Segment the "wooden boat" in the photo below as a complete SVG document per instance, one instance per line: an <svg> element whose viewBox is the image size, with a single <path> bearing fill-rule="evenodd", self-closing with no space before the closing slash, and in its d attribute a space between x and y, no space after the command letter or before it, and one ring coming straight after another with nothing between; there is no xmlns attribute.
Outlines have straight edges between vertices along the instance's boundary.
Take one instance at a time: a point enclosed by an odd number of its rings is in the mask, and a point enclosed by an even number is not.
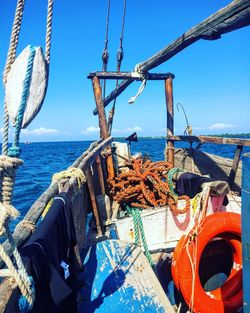
<svg viewBox="0 0 250 313"><path fill-rule="evenodd" d="M169 59L194 42L200 39L217 39L224 33L249 25L250 21L250 2L246 0L237 0L227 6L187 32L175 41L145 62L139 64L137 72L91 72L88 77L92 80L100 129L100 140L91 144L89 148L78 158L66 172L56 176L49 188L38 198L18 225L13 234L14 241L20 252L29 275L33 276L36 297L32 306L25 309L34 312L134 312L237 312L241 310L248 313L250 309L249 288L250 275L249 264L249 247L250 243L248 231L249 223L250 161L249 154L243 157L243 182L234 182L243 146L250 146L250 140L223 138L204 136L174 136L173 101L173 74L155 74L148 71ZM166 161L156 164L140 157L131 155L128 147L114 141L110 134L104 108L127 88L134 80L145 80L145 73L148 80L164 80L166 93L167 115ZM43 241L39 241L37 235L41 229L49 231L58 229L58 225L47 226L60 203L62 212L71 212L75 237L68 251L74 256L74 262L68 264L66 260L60 259L61 264L56 264L48 258L43 265L48 272L40 274L33 269L32 258L38 255L36 263L45 255L38 253L37 246L44 248ZM189 172L198 172L199 160L206 164L210 157L205 155L197 157L192 150L189 154L191 167L187 170L180 168L185 157L177 158L179 163L175 162L174 142L180 140L190 142L208 142L216 144L233 144L238 147L229 174L216 163L216 176L212 179L201 175L210 175L210 166L206 172L200 171L199 176ZM20 312L20 292L17 281L12 276L2 281L0 287L0 312ZM177 194L177 184L183 173L195 178L195 183L202 178L204 186L199 185L199 192L195 192L193 185L190 191L193 195L192 206L188 205L190 200L186 195ZM103 100L100 79L124 79L109 96ZM126 195L118 199L119 183L128 178ZM14 254L12 240L7 240L1 246L10 257ZM48 247L46 258L60 250L65 243L62 239L58 246ZM145 187L139 188L145 198L133 195L130 188L137 186L136 182ZM66 230L60 234L59 238L67 238L69 230L66 222ZM48 274L45 286L36 277L44 278ZM68 281L68 277L75 279L72 286ZM0 260L1 268L5 267L4 260ZM229 192L229 186L238 193ZM136 178L132 178L132 172L138 174ZM52 242L57 242L57 232ZM224 202L225 194L229 202ZM242 227L240 220L240 213L242 217ZM143 206L148 209L139 210Z"/></svg>

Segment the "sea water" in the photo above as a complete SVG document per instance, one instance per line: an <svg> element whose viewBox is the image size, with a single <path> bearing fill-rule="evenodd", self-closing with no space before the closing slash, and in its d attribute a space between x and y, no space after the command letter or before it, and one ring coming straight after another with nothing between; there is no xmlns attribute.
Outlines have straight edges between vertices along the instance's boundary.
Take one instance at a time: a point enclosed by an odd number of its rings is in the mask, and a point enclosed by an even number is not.
<svg viewBox="0 0 250 313"><path fill-rule="evenodd" d="M77 142L47 142L39 143L21 144L22 152L21 158L24 160L24 164L17 170L13 201L14 206L20 211L21 215L15 222L16 223L22 218L34 202L50 185L53 174L64 170L68 167L88 148L92 141L79 141ZM131 149L132 153L142 152L143 154L147 154L153 161L164 160L165 139L139 139L138 143L131 142ZM204 144L201 149L202 151L211 153L233 159L236 146L234 145L220 145ZM175 147L189 147L189 143L176 143ZM244 147L243 152L250 152L250 147ZM197 145L193 144L195 149Z"/></svg>

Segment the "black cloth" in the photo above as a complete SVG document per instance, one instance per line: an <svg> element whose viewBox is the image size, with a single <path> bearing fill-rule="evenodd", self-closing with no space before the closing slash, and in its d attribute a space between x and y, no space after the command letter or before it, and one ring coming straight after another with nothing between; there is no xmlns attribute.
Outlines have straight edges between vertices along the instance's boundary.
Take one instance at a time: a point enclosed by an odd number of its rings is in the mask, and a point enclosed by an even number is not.
<svg viewBox="0 0 250 313"><path fill-rule="evenodd" d="M209 177L202 176L192 173L188 172L184 172L186 173L181 174L177 180L175 189L176 193L180 196L182 195L186 195L192 198L197 194L202 191L202 185L203 183L212 182L216 182L216 180ZM228 191L229 190L228 183L219 181L219 184L214 184L215 188L221 188L221 190L226 191L228 187ZM228 197L224 194L225 196L223 201L223 205L227 206L228 202Z"/></svg>
<svg viewBox="0 0 250 313"><path fill-rule="evenodd" d="M176 182L176 186L175 190L178 195L186 195L192 198L198 193L202 191L201 185L206 182L210 182L214 180L213 179L188 172L184 172L186 173L181 174L177 180Z"/></svg>
<svg viewBox="0 0 250 313"><path fill-rule="evenodd" d="M21 255L28 272L33 277L35 282L36 298L32 312L45 313L52 313L76 312L76 299L77 263L75 252L76 238L71 210L68 199L65 193L61 193L55 197L52 205L45 217L39 225L26 244L20 250ZM61 264L68 265L69 273L66 272Z"/></svg>

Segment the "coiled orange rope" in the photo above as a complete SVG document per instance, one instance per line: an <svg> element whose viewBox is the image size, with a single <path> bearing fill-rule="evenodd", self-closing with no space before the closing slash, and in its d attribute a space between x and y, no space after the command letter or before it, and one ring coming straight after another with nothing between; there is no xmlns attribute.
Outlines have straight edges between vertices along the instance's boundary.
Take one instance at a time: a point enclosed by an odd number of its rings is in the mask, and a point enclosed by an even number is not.
<svg viewBox="0 0 250 313"><path fill-rule="evenodd" d="M165 161L153 162L149 160L144 162L142 158L136 158L138 159L133 159L132 164L128 164L129 170L126 172L121 173L116 177L108 181L111 188L111 195L115 201L121 204L126 204L134 207L146 209L156 207L169 205L174 214L182 214L188 211L190 207L190 200L188 196L176 196L169 187L167 179L168 171L172 168L171 164ZM178 208L178 200L186 200L185 208Z"/></svg>

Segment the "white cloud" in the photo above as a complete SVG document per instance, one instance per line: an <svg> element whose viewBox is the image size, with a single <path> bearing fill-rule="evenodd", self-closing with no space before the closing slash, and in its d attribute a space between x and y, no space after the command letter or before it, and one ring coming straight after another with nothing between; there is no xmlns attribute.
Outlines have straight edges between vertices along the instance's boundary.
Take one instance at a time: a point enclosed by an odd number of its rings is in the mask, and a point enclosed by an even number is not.
<svg viewBox="0 0 250 313"><path fill-rule="evenodd" d="M85 129L86 130L81 131L81 134L91 134L100 132L100 128L99 127L91 126Z"/></svg>
<svg viewBox="0 0 250 313"><path fill-rule="evenodd" d="M193 129L200 130L220 130L225 129L238 127L237 125L222 123L216 123L209 126L205 127L193 127Z"/></svg>
<svg viewBox="0 0 250 313"><path fill-rule="evenodd" d="M128 128L127 130L132 132L133 131L142 131L142 128L138 126L136 126L132 128Z"/></svg>
<svg viewBox="0 0 250 313"><path fill-rule="evenodd" d="M230 128L238 127L236 125L223 123L216 123L214 124L209 126L208 129L215 130Z"/></svg>
<svg viewBox="0 0 250 313"><path fill-rule="evenodd" d="M141 127L137 126L133 127L129 127L125 129L113 129L113 131L112 132L117 134L121 134L133 132L139 132L143 130Z"/></svg>
<svg viewBox="0 0 250 313"><path fill-rule="evenodd" d="M22 134L26 136L29 135L39 135L37 136L44 135L48 135L59 134L60 132L58 130L54 129L50 129L43 127L42 127L35 129L31 130L25 129L22 130Z"/></svg>

